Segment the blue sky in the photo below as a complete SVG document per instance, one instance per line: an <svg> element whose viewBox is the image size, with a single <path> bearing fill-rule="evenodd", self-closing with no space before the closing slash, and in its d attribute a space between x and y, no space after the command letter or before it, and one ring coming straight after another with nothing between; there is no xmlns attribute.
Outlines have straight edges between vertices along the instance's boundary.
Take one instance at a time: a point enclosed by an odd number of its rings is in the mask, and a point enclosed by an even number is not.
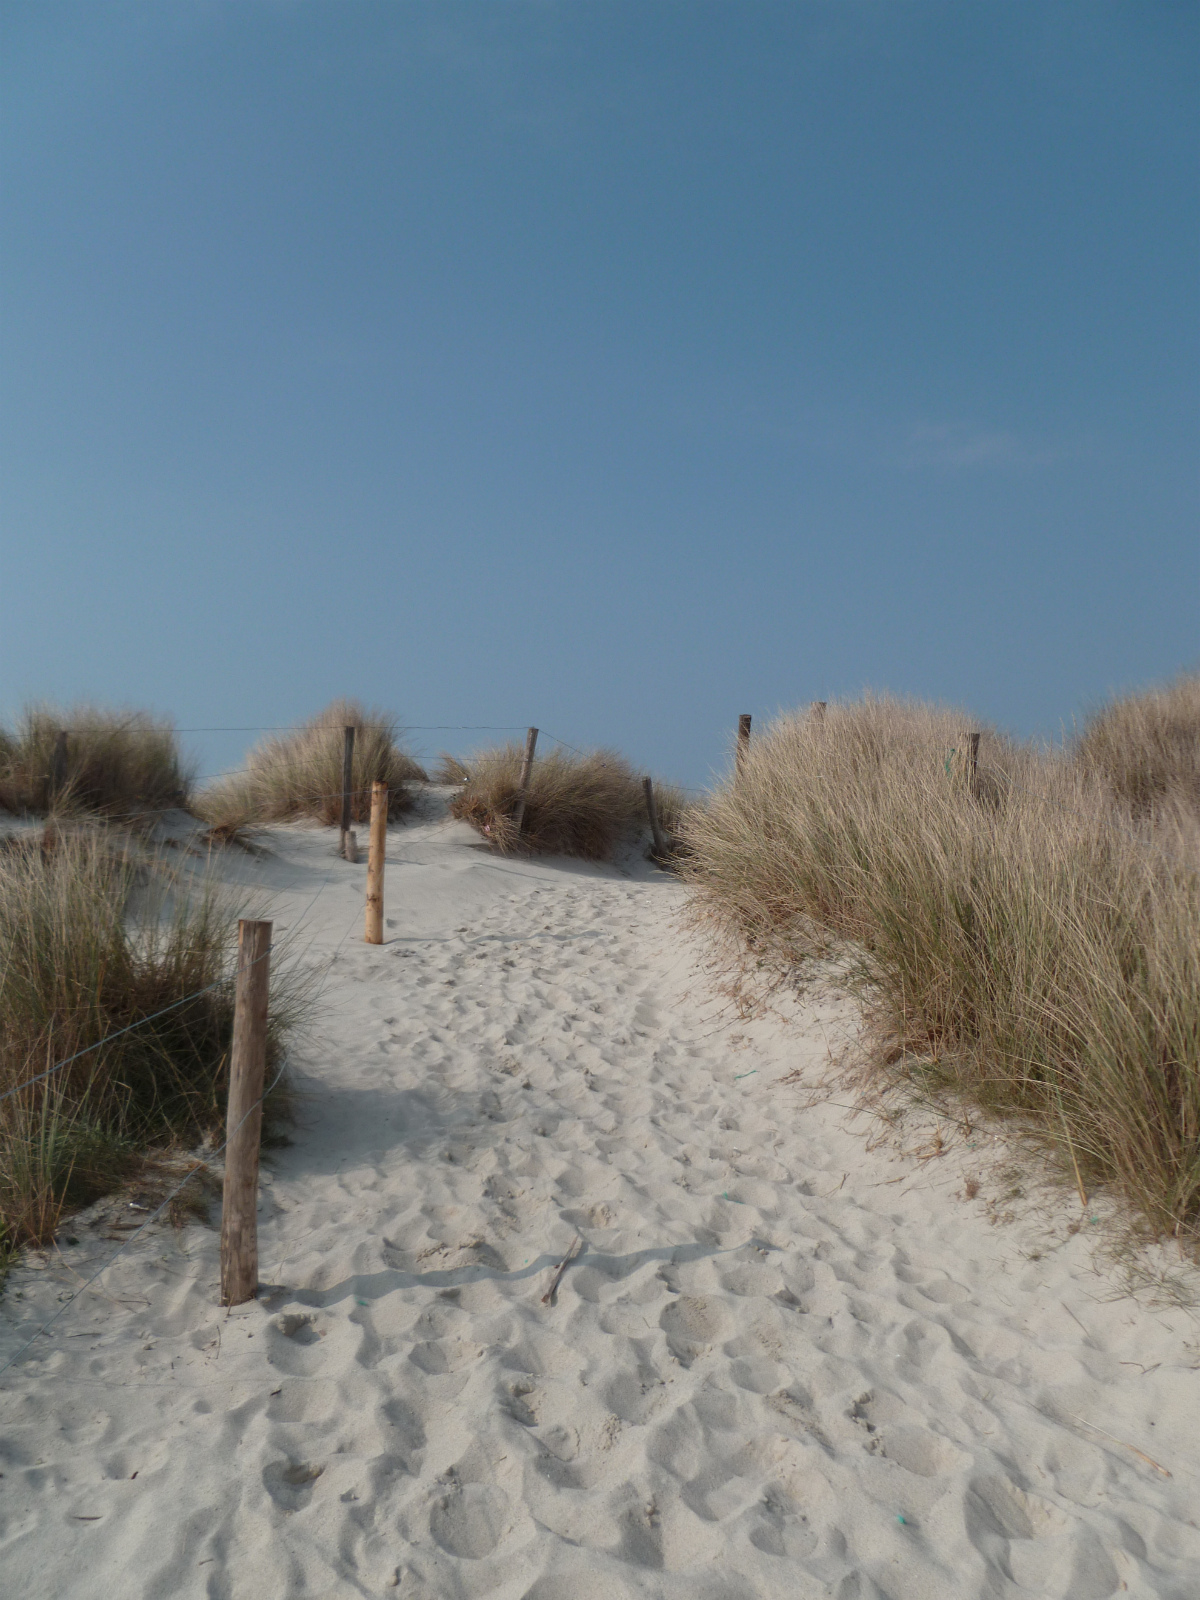
<svg viewBox="0 0 1200 1600"><path fill-rule="evenodd" d="M153 706L192 728L290 723L342 693L390 707L410 724L539 724L575 744L613 743L646 767L698 784L723 760L736 717L876 687L961 703L1017 732L1050 734L1111 692L1160 679L1198 661L1197 9L1165 0L654 3L154 0L149 4L9 0L2 17L0 712L35 696ZM245 735L190 738L205 771L238 761ZM478 734L415 733L420 748L470 749Z"/></svg>

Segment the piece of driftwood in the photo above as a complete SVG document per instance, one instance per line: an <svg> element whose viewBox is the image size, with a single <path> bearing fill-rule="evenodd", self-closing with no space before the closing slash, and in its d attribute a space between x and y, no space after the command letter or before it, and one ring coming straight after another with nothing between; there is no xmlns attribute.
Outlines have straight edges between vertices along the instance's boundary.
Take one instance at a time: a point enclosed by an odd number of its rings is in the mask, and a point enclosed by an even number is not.
<svg viewBox="0 0 1200 1600"><path fill-rule="evenodd" d="M549 1288L542 1298L542 1304L554 1304L558 1288L568 1267L579 1255L583 1249L583 1240L577 1235L568 1252L556 1269Z"/></svg>

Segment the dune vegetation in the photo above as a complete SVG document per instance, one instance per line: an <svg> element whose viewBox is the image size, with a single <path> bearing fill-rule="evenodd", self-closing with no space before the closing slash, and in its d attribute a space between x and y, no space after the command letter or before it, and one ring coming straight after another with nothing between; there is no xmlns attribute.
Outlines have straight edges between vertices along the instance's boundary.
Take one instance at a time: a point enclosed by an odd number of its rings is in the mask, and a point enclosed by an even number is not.
<svg viewBox="0 0 1200 1600"><path fill-rule="evenodd" d="M487 842L504 853L520 849L533 854L560 854L595 860L609 860L620 845L629 842L649 826L642 779L622 756L607 750L578 753L557 749L533 762L519 838L514 818L524 747L510 744L478 753L465 762L443 756L439 774L442 780L462 785L451 803L451 814L474 825ZM655 788L664 830L676 828L682 805L681 793L669 787Z"/></svg>
<svg viewBox="0 0 1200 1600"><path fill-rule="evenodd" d="M0 1251L51 1237L64 1212L92 1200L137 1170L147 1150L188 1145L223 1126L234 995L230 978L236 957L237 918L252 913L206 879L137 847L127 832L101 825L9 838L0 854L0 1101ZM284 974L275 976L271 1009L270 1056L277 1062L284 1036L302 1010L301 990ZM28 1088L16 1087L73 1056L78 1057Z"/></svg>
<svg viewBox="0 0 1200 1600"><path fill-rule="evenodd" d="M814 958L833 957L867 1003L878 1074L1015 1119L1084 1194L1104 1184L1152 1231L1200 1245L1200 855L1195 851L1194 773L1200 702L1194 679L1161 694L1124 701L1097 714L1073 749L1057 752L1022 747L985 728L974 776L964 732L979 726L958 712L885 698L831 705L823 718L806 712L782 717L754 740L738 773L683 821L688 853L682 863L697 916L725 948L746 980L795 981Z"/></svg>
<svg viewBox="0 0 1200 1600"><path fill-rule="evenodd" d="M687 792L680 786L666 781L654 780L653 787L654 799L660 827L665 843L665 854L660 860L659 865L671 866L687 848L684 823L687 812L701 802L697 799L688 800Z"/></svg>
<svg viewBox="0 0 1200 1600"><path fill-rule="evenodd" d="M436 784L444 786L453 786L465 784L470 778L470 769L469 764L460 758L445 752L441 752L431 776L432 781Z"/></svg>
<svg viewBox="0 0 1200 1600"><path fill-rule="evenodd" d="M1115 799L1139 818L1167 816L1200 818L1200 674L1187 674L1162 689L1123 697L1103 708L1086 723L1076 746L1076 757L1082 767L1096 776Z"/></svg>
<svg viewBox="0 0 1200 1600"><path fill-rule="evenodd" d="M14 729L0 729L0 808L14 814L57 815L97 814L134 820L147 813L190 805L194 772L182 758L171 722L141 711L117 711L82 704L64 709L37 704L25 710Z"/></svg>
<svg viewBox="0 0 1200 1600"><path fill-rule="evenodd" d="M293 732L262 740L248 755L245 770L218 779L198 794L193 807L218 837L231 836L245 828L272 822L309 819L329 825L338 823L341 813L344 727L354 726L352 821L369 820L371 784L376 780L388 784L390 817L397 818L412 806L411 783L427 779L424 770L399 744L397 721L384 711L364 708L355 701L338 700Z"/></svg>

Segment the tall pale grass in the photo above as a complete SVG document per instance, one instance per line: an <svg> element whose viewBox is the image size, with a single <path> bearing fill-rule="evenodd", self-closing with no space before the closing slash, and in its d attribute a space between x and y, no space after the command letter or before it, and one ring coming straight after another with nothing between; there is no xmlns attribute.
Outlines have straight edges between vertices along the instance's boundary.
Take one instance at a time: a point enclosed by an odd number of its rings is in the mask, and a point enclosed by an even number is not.
<svg viewBox="0 0 1200 1600"><path fill-rule="evenodd" d="M51 1235L65 1209L92 1199L133 1169L145 1149L217 1130L223 1119L233 1004L232 984L218 982L232 972L240 906L208 881L138 849L127 834L93 826L9 842L0 857L0 1094L79 1052L87 1052L42 1081L0 1101L0 1249ZM298 1016L298 992L285 976L273 985L270 1055L277 1057L284 1034Z"/></svg>
<svg viewBox="0 0 1200 1600"><path fill-rule="evenodd" d="M64 709L43 705L28 706L13 730L0 730L0 807L13 813L66 814L86 812L126 816L189 805L194 773L181 755L171 723L141 711L115 711L82 704ZM60 730L68 731L65 786L56 791L53 781L55 743Z"/></svg>
<svg viewBox="0 0 1200 1600"><path fill-rule="evenodd" d="M534 853L563 854L597 860L608 859L620 842L639 831L646 821L642 780L622 757L604 749L580 755L558 750L534 761L519 842L513 819L523 755L522 746L512 744L478 753L465 766L467 781L451 803L451 813L475 826L489 843L504 852L519 847Z"/></svg>
<svg viewBox="0 0 1200 1600"><path fill-rule="evenodd" d="M1075 749L1082 768L1096 775L1114 796L1139 817L1170 809L1177 814L1181 809L1200 814L1200 674L1185 674L1167 687L1118 699L1089 719Z"/></svg>
<svg viewBox="0 0 1200 1600"><path fill-rule="evenodd" d="M195 812L219 834L235 834L239 829L270 822L307 818L334 825L340 819L344 726L355 727L352 780L352 818L358 823L370 818L370 787L375 780L388 784L390 817L398 817L412 805L411 782L425 779L423 768L398 744L396 720L383 711L365 709L355 701L341 700L332 704L294 732L264 740L249 753L245 771L221 778L197 795Z"/></svg>
<svg viewBox="0 0 1200 1600"><path fill-rule="evenodd" d="M432 781L442 786L455 786L464 784L470 779L470 768L468 763L462 759L447 752L442 752L439 756L432 775Z"/></svg>
<svg viewBox="0 0 1200 1600"><path fill-rule="evenodd" d="M838 954L857 980L875 1021L880 1071L904 1068L978 1105L1014 1116L1084 1186L1107 1184L1155 1231L1174 1233L1196 1247L1200 1222L1200 875L1194 861L1165 849L1108 790L1091 764L1021 748L985 731L978 790L971 792L962 758L967 717L885 698L831 706L823 722L804 714L783 717L755 740L740 774L684 821L690 852L681 869L694 887L696 912L744 960L786 972L813 955Z"/></svg>

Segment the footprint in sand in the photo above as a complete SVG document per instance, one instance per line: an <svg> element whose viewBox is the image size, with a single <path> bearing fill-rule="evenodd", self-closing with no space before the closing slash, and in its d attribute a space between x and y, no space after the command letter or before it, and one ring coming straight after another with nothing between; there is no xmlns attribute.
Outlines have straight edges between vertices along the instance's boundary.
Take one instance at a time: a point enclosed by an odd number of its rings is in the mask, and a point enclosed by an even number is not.
<svg viewBox="0 0 1200 1600"><path fill-rule="evenodd" d="M315 1316L307 1314L286 1314L275 1319L272 1325L273 1329L296 1345L305 1346L317 1343L322 1336L315 1325L317 1320Z"/></svg>
<svg viewBox="0 0 1200 1600"><path fill-rule="evenodd" d="M435 1503L430 1516L430 1532L438 1545L452 1555L469 1559L482 1559L495 1549L505 1530L508 1512L508 1500L503 1491L494 1485L467 1484L454 1488Z"/></svg>
<svg viewBox="0 0 1200 1600"><path fill-rule="evenodd" d="M536 1384L518 1379L509 1386L507 1399L501 1403L510 1415L524 1426L536 1426L538 1422L538 1402L539 1392Z"/></svg>
<svg viewBox="0 0 1200 1600"><path fill-rule="evenodd" d="M882 1435L881 1454L905 1470L916 1475L930 1478L944 1475L964 1467L971 1458L950 1442L916 1425L900 1425L885 1429Z"/></svg>
<svg viewBox="0 0 1200 1600"><path fill-rule="evenodd" d="M321 1465L284 1459L271 1462L264 1468L262 1476L264 1486L274 1502L284 1510L295 1511L307 1506L312 1497L314 1484L325 1470Z"/></svg>
<svg viewBox="0 0 1200 1600"><path fill-rule="evenodd" d="M441 1375L455 1372L477 1359L481 1352L479 1347L460 1340L429 1340L415 1344L409 1354L409 1360L428 1375Z"/></svg>
<svg viewBox="0 0 1200 1600"><path fill-rule="evenodd" d="M721 1332L727 1320L725 1313L718 1305L702 1297L683 1296L665 1306L658 1323L666 1335L669 1350L683 1366L689 1366L710 1347Z"/></svg>
<svg viewBox="0 0 1200 1600"><path fill-rule="evenodd" d="M1037 1496L1023 1491L1009 1480L999 1476L981 1476L971 1481L965 1498L964 1511L968 1535L977 1548L983 1550L998 1538L1009 1540L1029 1540L1063 1532L1068 1527L1068 1519L1058 1508Z"/></svg>

